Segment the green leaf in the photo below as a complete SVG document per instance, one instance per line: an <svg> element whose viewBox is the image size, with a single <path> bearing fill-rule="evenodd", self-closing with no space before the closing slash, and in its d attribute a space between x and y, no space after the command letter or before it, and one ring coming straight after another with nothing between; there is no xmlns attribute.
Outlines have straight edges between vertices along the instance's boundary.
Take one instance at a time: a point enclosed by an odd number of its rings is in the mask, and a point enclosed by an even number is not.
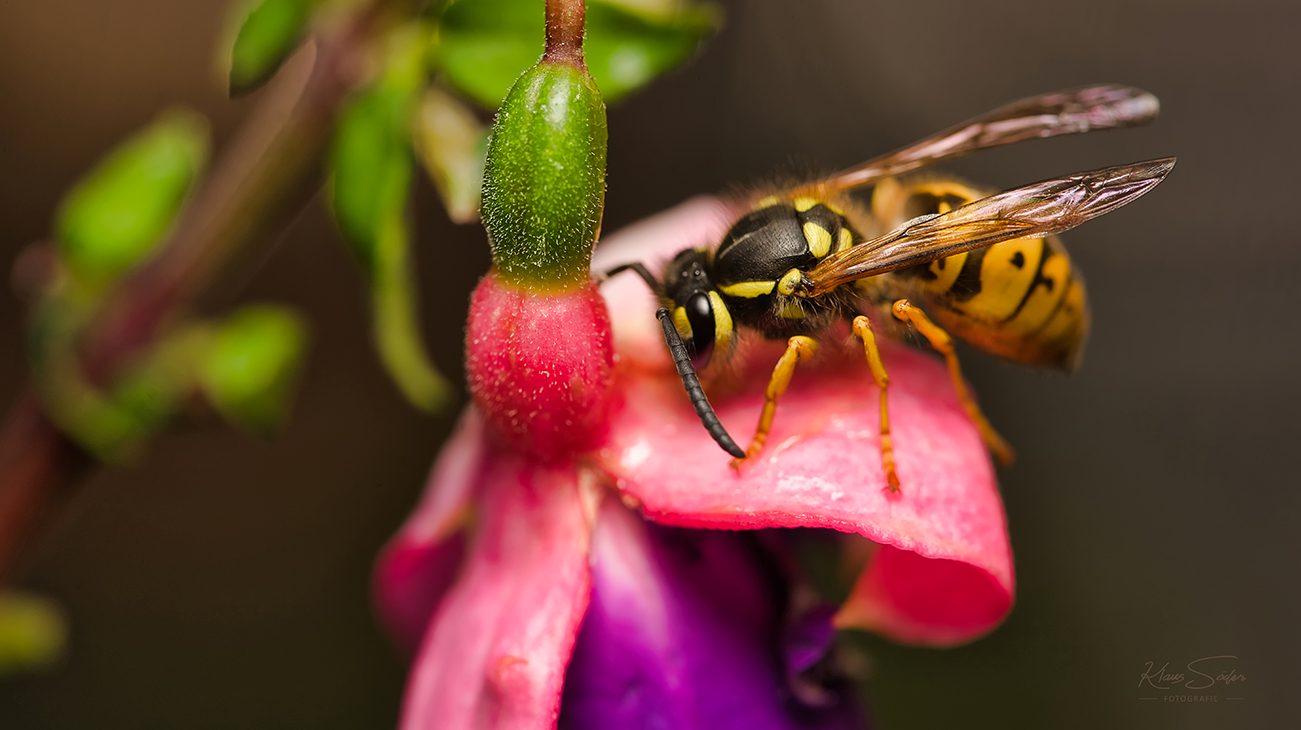
<svg viewBox="0 0 1301 730"><path fill-rule="evenodd" d="M200 366L199 379L202 389L217 410L231 422L262 434L272 433L283 421L306 350L308 338L306 325L298 314L286 308L267 305L246 306L228 317L215 333Z"/></svg>
<svg viewBox="0 0 1301 730"><path fill-rule="evenodd" d="M135 264L152 251L172 223L207 158L208 130L206 120L190 111L175 110L162 114L154 123L113 150L67 194L56 217L56 233L64 259L74 274L91 281L106 281Z"/></svg>
<svg viewBox="0 0 1301 730"><path fill-rule="evenodd" d="M104 462L120 463L133 458L147 437L159 431L193 394L196 386L197 356L204 353L209 336L206 326L183 323L167 334L146 353L134 359L129 368L102 390L86 381L71 338L76 333L59 326L46 343L45 351L33 355L40 371L38 386L49 414L62 429L88 451Z"/></svg>
<svg viewBox="0 0 1301 730"><path fill-rule="evenodd" d="M362 92L349 103L339 119L331 152L332 182L332 203L336 219L345 237L368 270L373 269L381 230L387 217L405 209L413 172L413 162L409 134L412 97L403 90L380 85Z"/></svg>
<svg viewBox="0 0 1301 730"><path fill-rule="evenodd" d="M709 6L688 7L660 16L637 14L617 5L594 2L589 4L587 19L589 30L585 46L585 54L589 68L607 101L616 101L691 58L703 38L717 30L720 15Z"/></svg>
<svg viewBox="0 0 1301 730"><path fill-rule="evenodd" d="M372 280L372 325L377 349L386 370L404 396L412 405L431 413L440 413L452 403L453 389L434 366L424 346L418 313L418 298L410 255L411 237L407 217L400 212L387 218L381 232Z"/></svg>
<svg viewBox="0 0 1301 730"><path fill-rule="evenodd" d="M395 211L405 210L413 173L411 121L423 78L423 52L429 32L417 23L391 34L385 73L376 84L354 95L340 114L330 154L332 204L336 219L344 234L368 269L372 267L381 231Z"/></svg>
<svg viewBox="0 0 1301 730"><path fill-rule="evenodd" d="M606 101L615 101L690 58L703 38L717 29L721 15L712 5L677 2L640 3L592 0L587 3L584 52L589 69ZM521 73L540 58L544 42L544 0L460 0L450 5L440 20L439 43L433 54L453 85L489 108L495 108Z"/></svg>
<svg viewBox="0 0 1301 730"><path fill-rule="evenodd" d="M511 89L498 112L489 144L484 175L482 215L499 277L511 284L567 287L589 281L590 257L603 212L607 139L606 115L600 92L584 69L564 63L542 62L527 71Z"/></svg>
<svg viewBox="0 0 1301 730"><path fill-rule="evenodd" d="M424 79L424 51L428 46L429 30L421 24L411 24L390 35L386 71L376 85L357 94L339 120L331 153L333 210L339 227L368 273L372 294L372 316L377 348L386 369L409 402L429 412L439 412L451 402L452 388L433 366L421 339L418 312L418 299L410 264L411 233L406 207L414 169L411 135L416 102Z"/></svg>
<svg viewBox="0 0 1301 730"><path fill-rule="evenodd" d="M414 122L414 140L419 159L433 182L451 219L457 223L469 223L478 220L488 132L466 105L436 86L431 86L424 92Z"/></svg>
<svg viewBox="0 0 1301 730"><path fill-rule="evenodd" d="M66 645L68 632L65 617L59 606L48 598L15 591L0 592L0 677L48 667L59 659Z"/></svg>
<svg viewBox="0 0 1301 730"><path fill-rule="evenodd" d="M239 29L231 51L229 82L230 95L235 96L252 91L266 82L301 43L304 38L312 0L263 0L250 10L246 4L238 9L247 13Z"/></svg>

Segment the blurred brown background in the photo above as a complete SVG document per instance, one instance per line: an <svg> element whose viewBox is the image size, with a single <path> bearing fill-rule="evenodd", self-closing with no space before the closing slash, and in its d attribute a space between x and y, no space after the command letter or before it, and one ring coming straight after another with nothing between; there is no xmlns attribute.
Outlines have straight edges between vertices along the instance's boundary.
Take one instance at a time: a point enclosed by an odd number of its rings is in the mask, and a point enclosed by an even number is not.
<svg viewBox="0 0 1301 730"><path fill-rule="evenodd" d="M1021 96L1094 81L1133 83L1161 96L1164 115L1154 127L1020 145L965 160L951 169L1000 188L1074 171L1172 154L1181 158L1169 181L1140 203L1069 233L1066 239L1090 283L1096 325L1084 368L1072 378L1047 377L970 354L965 362L991 418L1020 452L1020 463L1002 476L1018 570L1018 605L1004 627L973 646L951 651L906 650L872 640L875 708L882 727L1261 728L1297 726L1301 675L1297 447L1298 309L1288 289L1301 265L1295 230L1301 66L1296 48L1301 12L1295 3L1264 1L920 2L727 2L728 24L697 62L611 110L607 232L696 194L780 170L841 167ZM391 728L396 717L405 667L370 620L367 592L369 561L412 503L451 421L422 418L402 403L371 356L360 280L317 204L312 204L265 261L245 261L207 303L214 310L243 300L272 299L304 307L316 325L315 346L290 426L269 444L214 427L167 435L135 467L101 473L29 564L24 584L58 597L72 618L71 649L53 673L0 681L0 728ZM211 68L227 0L16 0L0 4L0 265L6 272L22 245L45 237L60 193L106 149L169 104L189 104L211 117L218 143L228 138L251 104L226 101ZM427 330L440 365L457 378L466 296L488 261L481 230L447 224L427 185L419 191L420 262ZM1234 654L1245 680L1217 704L1176 706L1137 700L1144 665ZM0 403L11 403L25 376L19 305L0 296Z"/></svg>

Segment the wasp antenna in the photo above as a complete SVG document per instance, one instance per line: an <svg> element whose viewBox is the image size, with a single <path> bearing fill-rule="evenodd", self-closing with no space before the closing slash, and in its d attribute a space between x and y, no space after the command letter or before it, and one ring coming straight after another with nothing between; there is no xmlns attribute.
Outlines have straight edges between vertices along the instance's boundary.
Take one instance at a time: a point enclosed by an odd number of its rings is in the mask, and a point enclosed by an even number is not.
<svg viewBox="0 0 1301 730"><path fill-rule="evenodd" d="M690 400L706 430L724 451L739 459L745 458L746 453L735 443L717 417L703 390L693 365L679 334L671 321L669 309L660 307L655 315L660 321L666 342ZM630 264L627 268L640 267L640 264Z"/></svg>
<svg viewBox="0 0 1301 730"><path fill-rule="evenodd" d="M627 270L632 270L638 274L646 283L652 291L658 293L659 289L659 283L640 261L617 266L601 274L596 277L596 282L598 286L602 284L607 280L612 277Z"/></svg>

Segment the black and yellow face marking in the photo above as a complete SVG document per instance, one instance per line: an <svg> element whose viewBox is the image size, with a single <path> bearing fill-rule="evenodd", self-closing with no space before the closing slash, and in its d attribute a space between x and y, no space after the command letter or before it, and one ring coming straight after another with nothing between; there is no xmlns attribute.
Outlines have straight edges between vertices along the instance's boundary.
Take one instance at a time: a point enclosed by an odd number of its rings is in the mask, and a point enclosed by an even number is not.
<svg viewBox="0 0 1301 730"><path fill-rule="evenodd" d="M694 365L698 368L704 368L716 353L725 359L731 353L735 338L735 325L726 303L714 288L710 275L711 268L708 251L692 249L680 253L666 268L663 286L666 304L671 303L670 314L673 325L682 339Z"/></svg>

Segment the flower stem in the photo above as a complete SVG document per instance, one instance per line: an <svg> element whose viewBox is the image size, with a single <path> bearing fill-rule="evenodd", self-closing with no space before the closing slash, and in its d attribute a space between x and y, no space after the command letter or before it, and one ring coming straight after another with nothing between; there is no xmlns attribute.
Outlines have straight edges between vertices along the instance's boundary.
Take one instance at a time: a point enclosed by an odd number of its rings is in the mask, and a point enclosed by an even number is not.
<svg viewBox="0 0 1301 730"><path fill-rule="evenodd" d="M44 413L33 389L29 386L23 390L7 417L0 433L0 586L8 582L16 562L39 527L75 493L75 485L93 463L93 459L56 428Z"/></svg>
<svg viewBox="0 0 1301 730"><path fill-rule="evenodd" d="M406 6L401 0L371 0L340 25L323 32L281 70L200 189L158 255L119 283L84 334L80 360L88 379L98 385L110 383L124 365L153 344L247 243L259 237L280 212L315 192L318 161L328 139L336 110L358 81L370 37L384 22L392 6ZM43 411L32 387L27 387L0 430L0 583L8 580L17 557L74 491L74 485L93 460L59 431Z"/></svg>
<svg viewBox="0 0 1301 730"><path fill-rule="evenodd" d="M585 0L546 0L546 37L544 55L544 61L555 63L565 63L579 67L585 66L582 47L585 21Z"/></svg>

